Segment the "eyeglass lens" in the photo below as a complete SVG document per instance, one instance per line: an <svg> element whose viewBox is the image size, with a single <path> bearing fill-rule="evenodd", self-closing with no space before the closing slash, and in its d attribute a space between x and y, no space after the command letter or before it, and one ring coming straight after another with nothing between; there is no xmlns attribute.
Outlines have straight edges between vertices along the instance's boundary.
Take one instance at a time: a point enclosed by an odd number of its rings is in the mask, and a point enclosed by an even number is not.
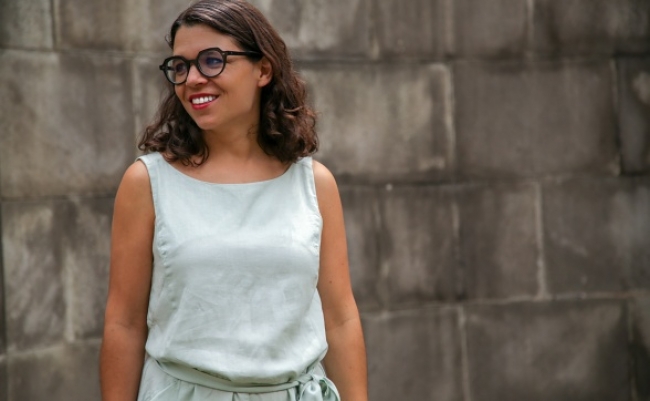
<svg viewBox="0 0 650 401"><path fill-rule="evenodd" d="M207 50L199 53L196 63L200 72L207 77L214 77L220 74L224 67L224 57L218 50ZM181 57L174 57L167 60L165 71L168 79L174 83L183 83L187 78L191 62Z"/></svg>

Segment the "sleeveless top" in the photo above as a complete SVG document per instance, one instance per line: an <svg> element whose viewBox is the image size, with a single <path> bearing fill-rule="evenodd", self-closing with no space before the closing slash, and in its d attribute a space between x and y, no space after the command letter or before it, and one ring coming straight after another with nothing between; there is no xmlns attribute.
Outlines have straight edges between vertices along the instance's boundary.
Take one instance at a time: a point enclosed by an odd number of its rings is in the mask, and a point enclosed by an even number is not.
<svg viewBox="0 0 650 401"><path fill-rule="evenodd" d="M318 207L311 158L307 157L296 162L281 176L266 181L238 184L220 184L204 182L184 174L165 161L160 152L138 157L148 168L155 212L155 229L153 245L153 273L147 321L149 331L146 347L147 356L158 362L188 367L234 383L277 384L295 380L325 357L327 347L321 302L317 289L322 220Z"/></svg>

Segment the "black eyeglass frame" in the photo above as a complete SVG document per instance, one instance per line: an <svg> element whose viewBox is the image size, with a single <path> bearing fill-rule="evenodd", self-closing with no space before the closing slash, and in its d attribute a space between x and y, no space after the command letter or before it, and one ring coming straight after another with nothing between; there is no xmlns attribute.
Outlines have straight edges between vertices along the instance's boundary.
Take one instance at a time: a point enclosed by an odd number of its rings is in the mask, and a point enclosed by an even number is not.
<svg viewBox="0 0 650 401"><path fill-rule="evenodd" d="M212 48L208 48L200 51L195 59L189 60L181 56L172 56L165 59L159 68L163 73L166 79L171 83L175 85L180 85L186 82L192 64L194 64L199 72L206 78L213 78L219 75L224 71L228 56L246 56L253 59L260 59L263 55L262 53L251 51L224 51L217 47ZM223 62L220 70L215 74L210 75L201 70L200 64L198 61L204 53L215 51L217 52L222 56ZM187 72L183 81L179 82L175 82L168 76L167 72L171 69L168 65L171 60L181 60L185 65L187 69Z"/></svg>

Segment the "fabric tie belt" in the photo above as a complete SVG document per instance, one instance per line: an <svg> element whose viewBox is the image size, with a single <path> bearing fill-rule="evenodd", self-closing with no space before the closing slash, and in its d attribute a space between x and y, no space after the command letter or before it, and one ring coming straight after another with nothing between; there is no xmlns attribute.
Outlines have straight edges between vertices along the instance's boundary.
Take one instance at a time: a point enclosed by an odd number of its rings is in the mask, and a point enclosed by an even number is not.
<svg viewBox="0 0 650 401"><path fill-rule="evenodd" d="M315 373L313 368L308 371L295 380L289 382L278 384L253 384L237 383L227 380L219 378L195 369L173 363L156 361L163 371L169 375L179 380L218 390L239 393L266 393L287 390L295 388L297 396L296 401L340 401L340 397L334 384L325 376Z"/></svg>

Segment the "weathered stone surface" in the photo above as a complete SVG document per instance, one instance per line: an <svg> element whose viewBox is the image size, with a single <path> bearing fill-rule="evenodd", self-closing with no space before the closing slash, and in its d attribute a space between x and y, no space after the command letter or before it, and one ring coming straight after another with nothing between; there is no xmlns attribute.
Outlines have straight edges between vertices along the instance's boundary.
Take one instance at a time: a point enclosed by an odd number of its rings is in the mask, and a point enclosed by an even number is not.
<svg viewBox="0 0 650 401"><path fill-rule="evenodd" d="M461 56L498 57L504 57L524 54L527 38L527 31L528 9L526 0L453 0L453 12L455 53Z"/></svg>
<svg viewBox="0 0 650 401"><path fill-rule="evenodd" d="M98 369L99 344L92 343L88 344L78 344L62 346L42 351L13 356L9 361L9 401L33 400L64 401L85 401L100 400Z"/></svg>
<svg viewBox="0 0 650 401"><path fill-rule="evenodd" d="M409 304L442 299L446 300L453 299L457 293L456 284L456 263L455 254L456 232L453 199L453 194L447 188L431 187L398 187L386 192L381 208L382 218L381 264L383 283L383 288L386 288L388 301L392 304Z"/></svg>
<svg viewBox="0 0 650 401"><path fill-rule="evenodd" d="M399 312L390 315L364 316L363 321L366 344L368 349L369 391L369 399L375 401L418 400L463 401L460 344L457 312L450 308L441 308Z"/></svg>
<svg viewBox="0 0 650 401"><path fill-rule="evenodd" d="M650 48L650 2L643 0L623 0L619 1L603 0L534 0L532 50L539 53L564 54L611 54L616 51L631 52L647 52Z"/></svg>
<svg viewBox="0 0 650 401"><path fill-rule="evenodd" d="M618 59L618 83L620 136L623 171L627 173L640 173L650 171L650 58L633 59L629 58Z"/></svg>
<svg viewBox="0 0 650 401"><path fill-rule="evenodd" d="M648 379L650 376L650 298L646 297L637 297L631 301L632 327L632 340L630 348L631 355L633 362L636 399L640 401L646 401L650 400L650 382Z"/></svg>
<svg viewBox="0 0 650 401"><path fill-rule="evenodd" d="M466 325L469 362L469 378L471 399L475 401L500 400L540 400L575 401L600 400L623 401L629 400L629 372L627 350L626 316L624 304L618 301L570 301L566 302L478 306L468 307Z"/></svg>
<svg viewBox="0 0 650 401"><path fill-rule="evenodd" d="M291 0L251 0L250 2L262 11L284 40L291 51L293 57L303 59L327 57L337 59L344 57L362 57L369 54L370 44L370 0L315 0L311 1Z"/></svg>
<svg viewBox="0 0 650 401"><path fill-rule="evenodd" d="M650 236L650 181L638 179L575 179L546 184L543 189L544 227L547 279L549 291L555 293L593 291L617 291L627 288L650 288L650 248L647 243Z"/></svg>
<svg viewBox="0 0 650 401"><path fill-rule="evenodd" d="M59 224L53 204L48 202L26 202L22 203L2 202L2 242L3 248L8 351L27 349L36 346L46 346L63 340L65 321L65 310L61 260L57 244L57 239L63 229Z"/></svg>
<svg viewBox="0 0 650 401"><path fill-rule="evenodd" d="M618 170L616 138L616 122L612 89L612 75L609 63L597 61L567 62L539 62L511 61L507 62L458 62L455 74L456 121L459 171L464 176L530 176L587 172L596 173L612 173Z"/></svg>
<svg viewBox="0 0 650 401"><path fill-rule="evenodd" d="M177 0L161 2L134 0L127 0L104 2L100 1L66 0L64 1L55 1L56 29L59 46L63 48L79 48L159 51L165 51L169 49L165 39L171 25L180 12L186 8L190 3L185 0Z"/></svg>
<svg viewBox="0 0 650 401"><path fill-rule="evenodd" d="M321 140L320 158L339 177L367 177L385 180L404 178L416 178L425 179L449 173L452 161L452 134L448 118L450 111L450 77L446 67L439 65L353 65L333 65L326 68L304 68L303 74L311 88L311 94L320 117L318 128Z"/></svg>
<svg viewBox="0 0 650 401"><path fill-rule="evenodd" d="M141 135L146 126L152 123L160 105L165 96L171 88L158 67L164 58L164 56L156 58L138 58L135 60L134 95L134 104L135 130L137 138Z"/></svg>
<svg viewBox="0 0 650 401"><path fill-rule="evenodd" d="M95 200L78 200L62 207L61 220L65 225L65 230L62 234L60 247L66 280L66 297L68 312L68 337L76 338L101 337L103 326L103 318L108 286L108 276L110 252L110 232L112 217L113 199L99 199Z"/></svg>
<svg viewBox="0 0 650 401"><path fill-rule="evenodd" d="M62 55L7 51L1 55L3 61L0 65L0 85L5 95L0 100L0 119L4 125L3 133L0 137L0 181L3 197L48 196L87 193L113 193L125 169L133 161L133 110L131 96L131 79L130 62L118 56L95 54Z"/></svg>
<svg viewBox="0 0 650 401"><path fill-rule="evenodd" d="M0 359L1 361L2 355L6 354L7 341L6 337L7 331L6 323L5 302L5 286L6 279L3 265L4 261L3 254L3 248L1 240L2 238L2 211L2 204L0 200ZM0 400L2 400L1 395ZM2 393L0 390L0 394Z"/></svg>
<svg viewBox="0 0 650 401"><path fill-rule="evenodd" d="M462 188L459 195L460 227L460 257L464 274L466 291L469 298L501 298L531 296L537 294L538 250L536 208L537 199L535 187L529 184L515 184L513 185L486 185Z"/></svg>
<svg viewBox="0 0 650 401"><path fill-rule="evenodd" d="M0 47L38 48L39 49L49 48L53 47L52 28L51 5L51 0L23 0L21 1L4 1L0 2Z"/></svg>
<svg viewBox="0 0 650 401"><path fill-rule="evenodd" d="M408 1L394 0L386 0L373 2L377 10L377 22L375 26L381 58L394 56L405 57L439 57L444 55L449 45L451 33L451 20L447 17L450 12L446 9L450 6L446 0L412 0Z"/></svg>
<svg viewBox="0 0 650 401"><path fill-rule="evenodd" d="M7 357L0 355L0 401L8 401L8 382L7 361Z"/></svg>
<svg viewBox="0 0 650 401"><path fill-rule="evenodd" d="M376 308L379 304L378 290L379 276L379 197L378 190L370 187L341 187L340 190L344 211L351 279L355 296L358 305L361 310Z"/></svg>

